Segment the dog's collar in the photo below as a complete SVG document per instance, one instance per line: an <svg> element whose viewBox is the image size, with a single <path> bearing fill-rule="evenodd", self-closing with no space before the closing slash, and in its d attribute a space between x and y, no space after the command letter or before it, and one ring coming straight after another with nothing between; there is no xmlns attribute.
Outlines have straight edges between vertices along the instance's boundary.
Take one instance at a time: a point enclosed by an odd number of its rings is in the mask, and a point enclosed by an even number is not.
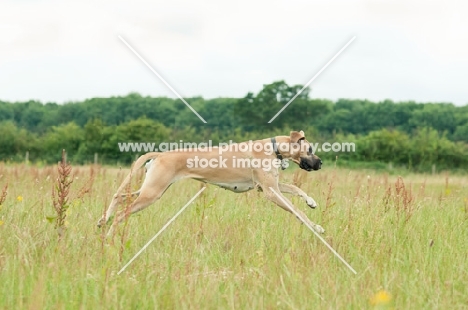
<svg viewBox="0 0 468 310"><path fill-rule="evenodd" d="M278 150L278 147L275 136L274 138L273 136L271 139L272 146L273 144L273 149L275 152L277 159L281 160L281 169L284 170L286 169L287 165L286 161L283 157Z"/></svg>
<svg viewBox="0 0 468 310"><path fill-rule="evenodd" d="M271 139L272 146L273 144L273 149L275 152L276 156L279 160L283 160L283 158L281 154L280 154L278 150L278 146L276 140L275 136L274 138L273 136Z"/></svg>

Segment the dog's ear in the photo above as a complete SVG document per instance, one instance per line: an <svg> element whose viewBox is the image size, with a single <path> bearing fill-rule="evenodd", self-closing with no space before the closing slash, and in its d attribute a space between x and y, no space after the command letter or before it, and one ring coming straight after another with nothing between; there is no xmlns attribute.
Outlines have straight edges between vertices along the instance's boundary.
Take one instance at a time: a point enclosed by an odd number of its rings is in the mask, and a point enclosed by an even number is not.
<svg viewBox="0 0 468 310"><path fill-rule="evenodd" d="M298 132L296 131L291 131L290 134L290 142L292 143L296 143L300 141L305 139L305 136L303 131Z"/></svg>

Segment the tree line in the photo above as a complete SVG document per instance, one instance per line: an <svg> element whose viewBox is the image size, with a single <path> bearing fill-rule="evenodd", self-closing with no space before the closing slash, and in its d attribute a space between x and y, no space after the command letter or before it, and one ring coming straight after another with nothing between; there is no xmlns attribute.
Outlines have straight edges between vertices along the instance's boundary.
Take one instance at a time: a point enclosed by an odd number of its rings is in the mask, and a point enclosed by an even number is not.
<svg viewBox="0 0 468 310"><path fill-rule="evenodd" d="M178 99L145 97L135 93L118 97L89 99L82 102L72 102L60 105L55 103L42 103L37 101L17 102L0 102L0 161L22 161L27 151L31 160L36 162L53 163L58 161L63 147L69 154L69 159L79 164L93 161L95 154L99 155L100 161L105 164L128 163L135 159L136 153L120 153L117 142L161 142L180 141L201 142L210 139L215 143L232 140L237 142L271 136L288 134L290 130L304 130L309 141L320 142L346 141L356 143L356 151L352 153L324 153L319 156L335 162L338 155L338 164L357 162L390 163L415 170L428 170L434 163L441 169L466 169L468 165L468 105L458 106L448 103L428 103L356 100L347 99L331 100L311 98L307 88L269 125L268 121L301 89L303 85L288 85L282 80L264 86L257 94L249 93L244 98L225 98L205 99L201 97L187 98L187 102L206 120L206 125Z"/></svg>

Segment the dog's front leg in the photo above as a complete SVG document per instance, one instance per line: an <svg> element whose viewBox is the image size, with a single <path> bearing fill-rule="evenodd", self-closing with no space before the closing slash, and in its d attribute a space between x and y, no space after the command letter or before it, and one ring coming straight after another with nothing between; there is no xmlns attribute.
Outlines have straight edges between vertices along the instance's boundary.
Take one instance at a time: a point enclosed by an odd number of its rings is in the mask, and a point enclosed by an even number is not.
<svg viewBox="0 0 468 310"><path fill-rule="evenodd" d="M312 208L316 208L318 206L314 199L310 197L303 191L299 188L293 185L281 183L279 184L278 185L279 189L282 193L286 193L298 196L304 199L304 200L308 206Z"/></svg>
<svg viewBox="0 0 468 310"><path fill-rule="evenodd" d="M273 202L280 207L285 210L289 212L294 214L291 208L316 231L319 233L324 233L325 231L321 226L314 223L301 211L297 208L285 197L281 193L278 182L278 171L267 171L255 170L254 173L254 181L259 184L260 188L261 186L267 199ZM274 193L276 192L279 196L279 197ZM275 192L270 189L271 187Z"/></svg>
<svg viewBox="0 0 468 310"><path fill-rule="evenodd" d="M268 199L273 202L279 206L283 209L289 212L294 214L291 209L291 208L317 232L320 233L324 233L325 231L321 226L312 222L307 216L307 215L294 206L290 201L279 192L278 188L273 188L277 194L278 193L281 197L283 199L279 199L278 196L267 187L269 189L265 191L264 192L267 198ZM286 204L281 200L283 200L288 204Z"/></svg>

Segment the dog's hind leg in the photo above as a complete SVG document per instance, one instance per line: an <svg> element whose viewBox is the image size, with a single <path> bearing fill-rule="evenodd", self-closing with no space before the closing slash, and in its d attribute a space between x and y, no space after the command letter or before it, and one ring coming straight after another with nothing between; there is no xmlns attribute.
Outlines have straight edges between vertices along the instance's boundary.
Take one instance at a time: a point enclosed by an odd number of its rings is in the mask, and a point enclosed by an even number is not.
<svg viewBox="0 0 468 310"><path fill-rule="evenodd" d="M281 183L278 184L279 190L283 193L288 193L303 198L307 205L312 208L316 208L317 204L313 198L309 196L303 191L299 188L293 185Z"/></svg>
<svg viewBox="0 0 468 310"><path fill-rule="evenodd" d="M148 153L139 157L136 162L132 166L131 171L126 177L117 191L114 195L112 200L107 210L103 216L99 220L97 226L100 227L106 224L114 213L119 204L122 202L122 198L126 198L129 194L124 193L125 190L136 170L142 167L147 160L157 158L159 155L159 153L154 152ZM139 195L140 191L130 193L131 197Z"/></svg>
<svg viewBox="0 0 468 310"><path fill-rule="evenodd" d="M122 202L131 197L139 196L140 192L140 190L138 190L138 191L130 193L119 194L115 194L111 203L103 217L98 221L98 227L100 227L107 223L114 213L117 207L122 204Z"/></svg>
<svg viewBox="0 0 468 310"><path fill-rule="evenodd" d="M138 212L146 208L158 200L164 193L169 187L172 183L172 179L170 176L166 176L157 179L152 177L152 180L145 180L139 192L140 192L139 196L124 210L118 212L108 233L108 236L111 236L119 223L127 217L134 213Z"/></svg>
<svg viewBox="0 0 468 310"><path fill-rule="evenodd" d="M121 198L125 198L137 196L140 194L140 190L138 190L138 191L130 193L130 194L127 193L121 194Z"/></svg>

